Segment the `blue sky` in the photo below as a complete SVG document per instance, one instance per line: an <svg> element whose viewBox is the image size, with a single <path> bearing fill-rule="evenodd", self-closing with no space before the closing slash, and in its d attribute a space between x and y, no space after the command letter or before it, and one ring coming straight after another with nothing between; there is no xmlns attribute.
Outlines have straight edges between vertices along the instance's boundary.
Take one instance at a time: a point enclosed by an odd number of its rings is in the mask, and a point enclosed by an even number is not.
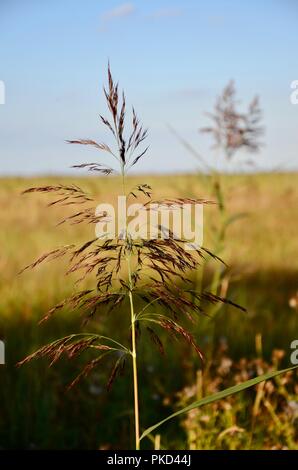
<svg viewBox="0 0 298 470"><path fill-rule="evenodd" d="M198 134L198 128L209 124L203 112L211 110L217 95L230 79L234 79L244 107L255 94L260 95L266 129L265 145L260 154L255 157L259 168L298 168L298 105L290 104L291 82L298 79L297 59L298 35L298 3L294 0L252 0L248 2L233 0L170 0L117 1L111 0L52 0L47 2L34 0L0 0L0 78L6 86L6 104L0 106L0 173L6 174L61 173L67 171L71 165L96 159L99 155L92 150L65 144L65 139L84 138L105 139L105 131L98 121L98 113L105 114L105 105L102 95L102 86L106 79L106 65L110 59L113 75L125 90L128 102L134 105L145 126L149 127L150 151L136 169L141 172L192 171L197 167L197 163L168 130L168 125L172 126L212 163L217 158L211 150L208 136ZM236 170L240 168L239 161L248 157L240 154L232 167Z"/></svg>

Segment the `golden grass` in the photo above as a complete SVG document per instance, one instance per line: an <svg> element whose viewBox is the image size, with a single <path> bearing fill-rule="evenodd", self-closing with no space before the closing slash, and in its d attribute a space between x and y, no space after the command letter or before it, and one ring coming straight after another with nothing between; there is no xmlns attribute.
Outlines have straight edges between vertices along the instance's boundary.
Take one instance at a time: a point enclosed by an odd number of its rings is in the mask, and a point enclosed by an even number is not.
<svg viewBox="0 0 298 470"><path fill-rule="evenodd" d="M86 228L78 225L71 226L66 224L55 228L55 225L70 211L69 207L45 209L49 196L37 194L21 196L21 192L28 187L59 182L66 183L73 182L95 195L99 202L115 202L118 193L119 183L117 177L85 177L79 178L54 176L38 178L2 178L0 193L0 222L2 228L0 238L2 253L0 260L1 278L0 291L1 305L10 311L13 304L22 302L24 314L31 309L32 304L41 300L47 306L67 293L71 285L66 278L60 277L61 261L48 264L21 276L16 276L18 271L48 249L64 244L83 239ZM227 263L240 268L242 273L281 269L294 272L298 269L297 242L298 173L287 174L227 175L222 177L224 190L227 196L227 206L231 214L244 211L248 215L234 223L228 230L228 240L224 258ZM133 186L146 180L153 188L155 198L182 196L211 198L209 185L205 178L193 174L179 175L150 176L130 176L129 183ZM216 206L205 206L204 219L204 245L211 248L210 231L217 217ZM93 237L93 226L86 227L91 232L87 236Z"/></svg>

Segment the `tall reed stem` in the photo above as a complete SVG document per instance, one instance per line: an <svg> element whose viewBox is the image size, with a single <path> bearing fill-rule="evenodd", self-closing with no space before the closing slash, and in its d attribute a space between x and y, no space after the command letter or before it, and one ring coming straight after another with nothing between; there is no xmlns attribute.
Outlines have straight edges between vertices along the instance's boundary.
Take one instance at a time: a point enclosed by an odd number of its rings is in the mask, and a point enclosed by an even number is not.
<svg viewBox="0 0 298 470"><path fill-rule="evenodd" d="M132 356L133 378L134 400L134 410L135 432L135 446L136 450L140 450L140 441L139 418L139 411L138 388L138 381L137 358L136 339L135 318L133 298L132 291L133 286L131 272L131 256L130 252L127 256L128 275L129 289L130 312L131 314L131 328ZM126 197L125 182L125 173L123 165L121 169L122 177L122 185L123 193ZM127 225L126 228L126 237L128 236L127 231Z"/></svg>
<svg viewBox="0 0 298 470"><path fill-rule="evenodd" d="M136 450L140 450L140 443L139 420L139 413L138 392L138 388L137 365L137 359L136 342L135 319L134 311L133 298L131 291L130 290L129 294L131 314L131 327L132 349L132 354L133 374L134 396L134 404L135 426L135 440Z"/></svg>

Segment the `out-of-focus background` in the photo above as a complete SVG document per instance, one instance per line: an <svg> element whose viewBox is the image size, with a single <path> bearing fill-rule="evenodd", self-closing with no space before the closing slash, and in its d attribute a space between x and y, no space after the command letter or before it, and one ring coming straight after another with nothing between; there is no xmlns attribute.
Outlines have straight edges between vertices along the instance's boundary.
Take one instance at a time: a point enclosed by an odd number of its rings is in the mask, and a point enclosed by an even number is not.
<svg viewBox="0 0 298 470"><path fill-rule="evenodd" d="M195 197L216 198L214 180L219 180L225 208L224 216L215 205L206 207L204 213L204 246L219 252L229 267L219 271L216 263L210 262L204 269L203 283L247 308L247 314L225 305L198 320L191 330L208 358L204 372L188 346L165 339L166 357L160 357L147 341L140 343L141 422L144 428L195 399L271 369L290 365L291 342L297 338L298 292L297 227L298 177L297 135L298 111L290 84L298 78L294 63L296 55L298 6L295 1L239 2L235 1L153 1L149 2L85 1L20 2L0 2L0 79L1 83L0 126L1 177L0 196L1 277L0 284L0 338L5 342L6 364L0 366L0 448L97 448L106 449L131 447L132 413L130 370L116 381L110 393L104 388L111 365L98 370L68 393L65 388L79 370L80 362L63 360L50 369L43 360L18 368L14 365L26 355L49 341L78 330L82 320L77 312L63 311L41 326L37 322L47 310L73 291L73 279L64 275L65 265L58 261L18 275L19 271L42 253L62 244L93 238L93 226L54 226L67 212L67 207L45 209L50 198L37 195L21 196L21 192L31 186L73 182L94 195L99 202L114 202L118 192L118 178L86 176L86 172L69 169L72 165L95 160L102 156L92 149L66 145L65 139L85 138L106 141L106 133L99 120L99 114L106 114L102 88L106 81L107 64L110 60L114 77L125 90L129 104L133 104L145 126L149 128L149 151L132 172L128 185L151 184L155 197ZM297 448L297 376L289 375L191 414L161 429L161 446L174 449ZM250 154L242 148L228 161L223 151L211 149L212 139L198 130L210 124L205 112L212 111L217 98L230 79L235 80L239 110L246 109L253 96L259 95L264 130L260 152ZM100 328L119 334L119 340L128 341L125 331L126 311L110 314L105 311L97 319ZM219 242L218 235L224 226L224 239ZM153 447L149 439L143 446ZM205 162L213 171L206 172Z"/></svg>

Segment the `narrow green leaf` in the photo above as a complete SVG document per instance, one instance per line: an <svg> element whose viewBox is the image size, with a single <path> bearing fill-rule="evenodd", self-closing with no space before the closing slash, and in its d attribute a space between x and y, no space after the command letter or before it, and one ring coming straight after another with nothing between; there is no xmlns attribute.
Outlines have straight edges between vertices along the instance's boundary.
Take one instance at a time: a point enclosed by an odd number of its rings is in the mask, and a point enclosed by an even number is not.
<svg viewBox="0 0 298 470"><path fill-rule="evenodd" d="M212 395L205 397L170 415L158 423L146 429L143 433L140 439L142 439L166 422L184 413L191 411L191 410L211 403L222 399L246 389L269 379L297 368L298 366L293 367L277 371L270 372L249 380L237 385L228 388Z"/></svg>

